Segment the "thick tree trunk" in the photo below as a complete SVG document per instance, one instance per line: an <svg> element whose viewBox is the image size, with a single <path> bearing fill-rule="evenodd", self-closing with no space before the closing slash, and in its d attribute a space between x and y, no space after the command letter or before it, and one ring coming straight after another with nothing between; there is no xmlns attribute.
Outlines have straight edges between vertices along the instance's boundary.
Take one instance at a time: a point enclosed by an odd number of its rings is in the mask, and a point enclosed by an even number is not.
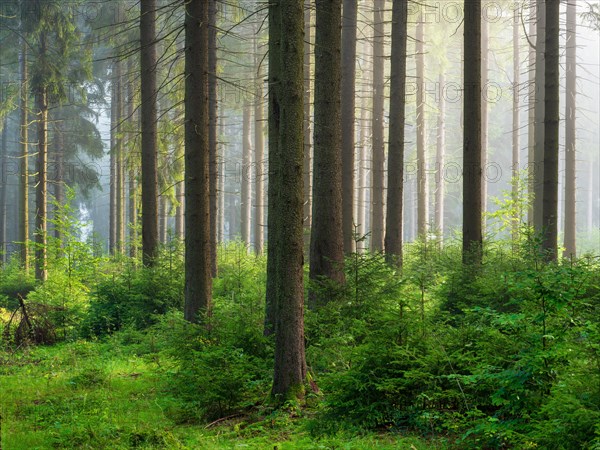
<svg viewBox="0 0 600 450"><path fill-rule="evenodd" d="M268 193L267 227L268 231L267 256L267 276L264 332L265 336L273 334L275 330L277 305L277 282L279 275L279 269L277 257L277 249L279 245L279 232L280 228L278 223L279 211L282 206L279 201L279 188L281 183L280 162L280 148L279 139L281 115L280 98L282 61L281 60L281 41L282 37L281 20L281 0L270 0L268 8L269 31L268 48L268 82L269 86L268 95L269 106L268 113Z"/></svg>
<svg viewBox="0 0 600 450"><path fill-rule="evenodd" d="M312 129L311 124L312 120L311 115L311 25L311 4L310 0L305 0L304 3L304 101L304 164L303 168L304 178L304 242L306 253L309 253L312 216L311 193L312 184L311 183L311 133Z"/></svg>
<svg viewBox="0 0 600 450"><path fill-rule="evenodd" d="M535 82L536 90L534 112L535 116L534 125L534 155L533 167L534 175L533 224L536 233L542 233L544 224L543 219L544 170L544 163L545 133L544 129L545 123L545 69L546 21L545 0L537 0L536 9L536 50L535 73Z"/></svg>
<svg viewBox="0 0 600 450"><path fill-rule="evenodd" d="M445 139L445 119L446 105L444 92L445 80L444 72L440 72L439 79L440 92L438 117L437 126L436 155L436 172L435 209L435 224L437 232L441 240L443 240L444 234L444 204L445 182L445 148L446 144Z"/></svg>
<svg viewBox="0 0 600 450"><path fill-rule="evenodd" d="M208 63L208 2L195 2L186 3L185 30L185 190L185 296L184 318L189 321L206 322L210 316L212 283L211 262L209 180L209 147L208 136L209 122Z"/></svg>
<svg viewBox="0 0 600 450"><path fill-rule="evenodd" d="M343 268L344 262L344 238L342 224L343 211L342 200L342 159L342 132L340 95L342 66L340 58L341 40L339 29L341 22L341 0L324 0L317 3L315 47L315 77L313 183L313 202L310 256L310 278L315 284L325 280L338 284L345 283ZM309 307L314 308L325 303L328 297L326 293L310 290Z"/></svg>
<svg viewBox="0 0 600 450"><path fill-rule="evenodd" d="M417 170L418 202L418 214L417 233L420 238L426 239L428 230L428 194L427 165L426 151L427 145L426 141L427 135L425 117L425 82L424 71L425 67L424 62L424 18L422 13L417 21L415 46L416 56L416 78L417 82L416 109L417 134L416 138L417 146Z"/></svg>
<svg viewBox="0 0 600 450"><path fill-rule="evenodd" d="M303 4L297 0L281 0L281 88L279 100L281 121L279 137L281 160L279 167L281 180L286 180L280 184L279 197L282 207L278 210L279 216L276 223L281 237L276 253L276 258L279 266L276 287L277 295L275 341L274 376L272 395L276 401L281 402L291 399L303 398L307 371L305 357L304 331L303 244L303 159L304 155L303 132Z"/></svg>
<svg viewBox="0 0 600 450"><path fill-rule="evenodd" d="M403 218L404 138L405 120L407 29L408 13L407 2L395 0L393 4L392 15L392 37L391 60L389 133L388 160L388 183L385 243L386 261L401 268L403 256L402 248Z"/></svg>
<svg viewBox="0 0 600 450"><path fill-rule="evenodd" d="M156 31L155 32L157 0L141 0L140 34L141 44L141 138L142 174L142 258L145 266L152 266L158 254L158 209L157 138L157 87L156 78L157 72Z"/></svg>
<svg viewBox="0 0 600 450"><path fill-rule="evenodd" d="M356 64L357 16L357 0L343 0L342 30L341 61L341 137L342 159L342 216L344 253L349 254L354 251L354 225L353 210L354 188L354 164L355 142L354 128L355 124L355 86Z"/></svg>
<svg viewBox="0 0 600 450"><path fill-rule="evenodd" d="M21 250L21 260L26 274L29 269L29 257L28 253L29 241L29 169L28 140L29 136L28 131L28 100L29 96L28 83L27 52L27 44L24 38L22 38L21 63L21 88L20 133L21 158L20 175L20 197L19 201L20 205L19 229L18 240L22 243Z"/></svg>
<svg viewBox="0 0 600 450"><path fill-rule="evenodd" d="M481 5L480 0L465 0L464 29L464 107L463 162L463 263L477 265L481 263L482 253L482 154L481 148L482 144L481 132L482 108L481 95L482 91L481 70Z"/></svg>
<svg viewBox="0 0 600 450"><path fill-rule="evenodd" d="M512 219L512 236L515 241L518 236L520 221L522 216L519 205L520 199L519 199L520 151L520 112L519 108L520 80L520 62L519 29L520 25L519 14L519 9L516 5L513 15L513 94L512 117L512 196L514 212Z"/></svg>
<svg viewBox="0 0 600 450"><path fill-rule="evenodd" d="M546 0L545 72L544 119L544 160L543 209L543 224L544 236L542 247L547 254L548 260L556 260L557 256L558 182L559 125L559 67L560 59L559 36L560 0Z"/></svg>
<svg viewBox="0 0 600 450"><path fill-rule="evenodd" d="M372 252L382 251L384 240L384 116L384 51L385 25L384 18L385 0L375 0L374 5L373 73L373 105L372 128L372 165L371 170L372 182L371 201L372 207L370 248Z"/></svg>
<svg viewBox="0 0 600 450"><path fill-rule="evenodd" d="M251 137L251 105L247 103L243 108L242 162L241 179L241 238L247 249L250 249L251 239L251 207L252 203L251 198L251 164L252 160L251 155L252 150Z"/></svg>
<svg viewBox="0 0 600 450"><path fill-rule="evenodd" d="M577 9L575 1L569 1L567 5L566 36L566 93L565 116L565 202L564 257L576 256L576 86L577 74L576 53Z"/></svg>
<svg viewBox="0 0 600 450"><path fill-rule="evenodd" d="M255 206L253 238L254 244L254 249L257 255L262 255L264 247L264 188L265 174L263 173L264 161L264 125L263 102L263 77L260 65L263 58L258 53L257 36L254 41L255 45L255 66L257 71L256 92L254 110L254 153L254 158Z"/></svg>
<svg viewBox="0 0 600 450"><path fill-rule="evenodd" d="M208 0L208 69L208 100L209 128L208 132L209 148L209 176L210 230L211 264L211 272L213 277L217 276L218 269L217 264L217 185L218 181L217 152L217 122L218 118L217 77L217 0Z"/></svg>

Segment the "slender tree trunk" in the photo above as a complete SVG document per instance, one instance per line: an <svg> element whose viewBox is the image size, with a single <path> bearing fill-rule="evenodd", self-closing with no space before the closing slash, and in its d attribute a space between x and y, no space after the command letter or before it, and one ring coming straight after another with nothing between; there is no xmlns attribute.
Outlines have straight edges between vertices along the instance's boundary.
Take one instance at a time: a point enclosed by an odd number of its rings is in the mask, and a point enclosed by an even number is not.
<svg viewBox="0 0 600 450"><path fill-rule="evenodd" d="M279 266L276 286L277 300L274 376L272 395L279 402L291 399L303 398L307 371L305 357L304 330L303 315L304 305L303 270L303 159L304 155L303 132L303 3L296 0L281 0L281 88L279 101L281 122L279 136L281 159L279 167L281 180L286 180L280 184L279 197L282 207L277 211L280 215L276 223L281 237L277 251L276 258Z"/></svg>
<svg viewBox="0 0 600 450"><path fill-rule="evenodd" d="M156 81L157 71L156 34L156 14L157 4L156 0L141 0L140 36L141 42L141 135L142 177L142 258L145 266L152 266L158 254L158 217L157 204L158 200L157 147L157 85Z"/></svg>
<svg viewBox="0 0 600 450"><path fill-rule="evenodd" d="M38 151L37 162L36 211L35 223L36 231L36 267L35 272L37 280L46 281L47 277L47 167L48 137L48 110L47 91L45 87L40 87L36 95L36 107L39 116L38 123ZM46 43L45 36L41 36L42 55L46 53Z"/></svg>
<svg viewBox="0 0 600 450"><path fill-rule="evenodd" d="M391 56L390 101L388 161L388 184L385 244L386 260L391 264L401 267L403 256L402 248L403 218L403 200L404 188L403 184L404 172L404 144L405 112L407 32L408 10L406 1L394 0L392 14L392 41Z"/></svg>
<svg viewBox="0 0 600 450"><path fill-rule="evenodd" d="M116 153L115 158L115 187L116 191L115 198L116 203L115 208L116 217L115 221L116 231L116 235L115 248L119 254L123 254L125 236L124 232L125 224L125 214L124 191L125 186L124 179L124 158L123 154L124 150L122 133L123 109L123 97L124 95L123 88L121 64L118 60L116 63L116 87L117 91L116 102L116 121L115 125L116 129L115 148Z"/></svg>
<svg viewBox="0 0 600 450"><path fill-rule="evenodd" d="M528 60L529 65L528 72L529 73L528 80L529 84L528 91L528 148L527 175L528 195L529 199L528 204L528 226L534 226L534 203L531 198L534 194L536 173L535 168L535 131L536 127L535 123L536 111L536 98L538 89L536 89L536 48L531 45L529 45ZM537 0L530 0L529 39L534 45L536 41L536 4Z"/></svg>
<svg viewBox="0 0 600 450"><path fill-rule="evenodd" d="M279 188L281 183L280 162L280 145L279 140L281 115L280 106L281 72L282 68L281 51L282 29L281 4L282 0L270 0L268 10L269 29L268 74L269 91L268 134L268 162L269 166L268 173L268 207L267 216L268 235L267 258L267 277L264 334L268 336L275 332L277 305L277 282L279 275L279 266L277 258L277 249L279 245L279 232L281 228L278 223L279 212L281 205L279 199Z"/></svg>
<svg viewBox="0 0 600 450"><path fill-rule="evenodd" d="M111 125L109 160L110 167L109 186L109 254L114 255L117 248L117 156L117 145L118 101L119 89L118 84L117 69L118 63L114 62L112 68L111 95L111 104L110 127Z"/></svg>
<svg viewBox="0 0 600 450"><path fill-rule="evenodd" d="M310 256L310 279L317 284L324 279L342 285L345 281L343 269L344 261L344 238L342 224L343 211L342 200L342 174L343 162L341 110L340 94L342 65L340 57L341 37L339 30L341 23L341 0L318 0L317 5L315 45L314 145L313 168L313 202ZM310 290L309 307L315 308L325 303L328 297L326 293Z"/></svg>
<svg viewBox="0 0 600 450"><path fill-rule="evenodd" d="M374 5L373 73L373 105L372 128L372 166L371 170L372 180L371 202L372 206L371 231L371 239L370 248L372 252L383 251L384 235L384 110L384 41L385 27L384 18L385 0L375 0Z"/></svg>
<svg viewBox="0 0 600 450"><path fill-rule="evenodd" d="M543 221L544 237L542 245L543 249L547 254L548 259L555 261L557 257L558 181L559 122L559 67L560 59L559 34L560 0L546 0L546 37L545 55L544 136L544 149Z"/></svg>
<svg viewBox="0 0 600 450"><path fill-rule="evenodd" d="M481 174L482 178L481 185L481 197L482 205L481 209L484 216L487 210L487 183L486 172L488 161L488 109L487 92L489 80L489 61L488 57L489 51L489 26L487 18L483 17L481 24L481 82L482 90L480 98L481 104L481 169ZM483 228L485 229L485 216L482 223ZM486 6L486 0L482 0L482 5Z"/></svg>
<svg viewBox="0 0 600 450"><path fill-rule="evenodd" d="M341 75L341 119L342 177L342 216L344 253L349 254L354 251L354 226L353 209L354 187L354 164L355 142L354 128L355 124L355 91L357 24L357 0L343 0L342 31L342 43L341 52L342 56Z"/></svg>
<svg viewBox="0 0 600 450"><path fill-rule="evenodd" d="M590 234L594 229L594 219L593 221L594 213L594 202L597 198L597 194L594 190L594 174L597 178L600 174L594 172L594 165L593 163L589 165L588 188L586 222L587 230Z"/></svg>
<svg viewBox="0 0 600 450"><path fill-rule="evenodd" d="M425 68L424 61L424 19L422 13L418 20L416 31L416 55L417 99L416 109L417 113L416 121L417 125L417 175L418 197L418 216L417 233L420 238L426 239L428 230L428 197L427 162L426 151L427 145L426 141L427 135L425 117L425 81L424 72Z"/></svg>
<svg viewBox="0 0 600 450"><path fill-rule="evenodd" d="M209 144L208 140L209 118L208 67L208 2L195 2L186 3L185 28L185 172L185 296L184 318L189 321L206 321L210 315L212 290L211 263L209 180Z"/></svg>
<svg viewBox="0 0 600 450"><path fill-rule="evenodd" d="M217 210L219 227L218 228L218 242L223 243L225 240L225 187L224 164L224 146L219 144L220 150L219 161L217 169L218 169L218 183L219 187L218 192L218 208ZM219 136L224 136L224 119L222 113L219 118Z"/></svg>
<svg viewBox="0 0 600 450"><path fill-rule="evenodd" d="M8 160L7 156L8 120L6 116L3 121L0 154L0 234L0 262L5 263L7 262L7 255L8 251L7 244L7 207L6 203L7 195L7 190L9 185L8 180L8 174L6 170Z"/></svg>
<svg viewBox="0 0 600 450"><path fill-rule="evenodd" d="M520 148L520 139L519 135L520 129L520 112L519 108L520 80L520 56L519 41L520 37L519 32L520 23L519 18L519 8L517 4L515 7L513 18L513 97L512 120L512 196L514 212L512 219L512 236L515 241L518 236L520 221L522 216L519 205L519 200Z"/></svg>
<svg viewBox="0 0 600 450"><path fill-rule="evenodd" d="M209 138L209 188L210 216L210 236L211 258L211 272L213 277L217 276L218 269L217 264L217 185L218 181L217 152L217 122L218 118L217 75L217 0L208 0L208 18L209 22L208 35L208 93L209 103L208 107L209 121L208 140Z"/></svg>
<svg viewBox="0 0 600 450"><path fill-rule="evenodd" d="M29 96L28 83L27 50L27 44L24 37L22 39L21 62L21 97L20 136L21 140L20 144L21 148L20 185L20 205L19 230L18 239L22 243L21 250L21 259L25 272L28 273L29 269L29 257L28 253L29 241L29 182L28 127L28 100Z"/></svg>
<svg viewBox="0 0 600 450"><path fill-rule="evenodd" d="M367 183L366 178L366 167L365 167L367 156L368 137L369 127L367 126L368 120L368 113L367 97L362 97L361 102L361 113L359 127L359 148L357 160L358 185L357 192L357 215L358 237L361 238L366 235L366 217L365 210ZM364 248L364 241L360 246Z"/></svg>
<svg viewBox="0 0 600 450"><path fill-rule="evenodd" d="M129 175L128 179L129 185L129 209L129 236L130 246L129 253L131 258L137 258L137 245L138 237L137 222L138 218L137 203L137 184L136 179L135 168L140 164L133 151L135 139L135 135L134 130L138 129L137 126L138 121L134 111L135 101L135 86L133 81L134 71L134 62L132 57L128 62L128 92L127 115L129 122L130 133L127 138L129 150L128 157Z"/></svg>
<svg viewBox="0 0 600 450"><path fill-rule="evenodd" d="M243 131L241 185L241 238L246 246L246 250L250 248L251 238L251 186L251 164L252 160L251 155L252 150L251 137L251 104L245 104L243 108Z"/></svg>
<svg viewBox="0 0 600 450"><path fill-rule="evenodd" d="M577 77L576 50L577 12L576 2L572 0L567 3L566 40L566 94L565 117L565 204L564 257L576 256L576 83Z"/></svg>
<svg viewBox="0 0 600 450"><path fill-rule="evenodd" d="M65 205L64 178L64 152L65 148L64 137L64 131L60 123L56 123L54 128L55 156L54 189L54 194L55 200L58 205ZM54 237L60 242L63 240L62 231L60 226L54 225ZM56 210L55 208L55 220L56 218Z"/></svg>
<svg viewBox="0 0 600 450"><path fill-rule="evenodd" d="M534 112L535 116L534 143L534 161L533 165L534 177L533 221L534 227L536 233L542 233L544 224L543 219L544 170L545 124L545 69L546 21L545 0L537 0L536 15L536 47L535 80L536 91Z"/></svg>
<svg viewBox="0 0 600 450"><path fill-rule="evenodd" d="M463 171L463 262L467 264L480 265L482 257L482 141L481 135L482 113L481 89L482 85L481 72L482 68L481 59L481 5L480 0L465 0L464 29L464 98Z"/></svg>
<svg viewBox="0 0 600 450"><path fill-rule="evenodd" d="M446 105L444 92L445 80L444 72L440 72L439 79L439 87L438 91L440 92L437 128L436 157L436 171L437 175L436 180L435 203L435 222L437 231L441 240L443 240L444 234L444 211L445 177L445 121Z"/></svg>
<svg viewBox="0 0 600 450"><path fill-rule="evenodd" d="M311 0L304 0L304 102L304 164L303 168L304 178L304 241L306 253L309 253L312 216L311 193L312 184L311 183L311 134L312 129L311 124L311 50Z"/></svg>
<svg viewBox="0 0 600 450"><path fill-rule="evenodd" d="M262 255L264 244L264 236L263 232L264 224L264 182L265 174L263 173L264 157L264 126L263 101L263 77L260 65L262 60L258 52L257 37L255 39L255 66L257 71L256 92L256 98L254 108L255 127L254 136L254 144L255 148L254 159L255 174L254 178L255 182L255 205L254 230L254 248L257 255Z"/></svg>

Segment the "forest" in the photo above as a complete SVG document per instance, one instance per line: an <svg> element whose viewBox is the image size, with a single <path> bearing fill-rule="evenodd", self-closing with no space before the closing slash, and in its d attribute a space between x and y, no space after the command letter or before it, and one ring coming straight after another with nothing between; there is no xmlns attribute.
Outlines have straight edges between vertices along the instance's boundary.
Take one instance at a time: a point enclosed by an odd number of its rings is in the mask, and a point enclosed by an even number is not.
<svg viewBox="0 0 600 450"><path fill-rule="evenodd" d="M600 449L600 2L589 0L0 0L0 449L551 449Z"/></svg>

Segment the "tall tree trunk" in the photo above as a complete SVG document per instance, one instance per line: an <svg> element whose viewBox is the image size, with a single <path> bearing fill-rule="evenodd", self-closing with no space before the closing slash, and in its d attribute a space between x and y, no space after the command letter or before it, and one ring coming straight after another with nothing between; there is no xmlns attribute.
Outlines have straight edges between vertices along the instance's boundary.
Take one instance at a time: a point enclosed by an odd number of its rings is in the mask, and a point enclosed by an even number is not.
<svg viewBox="0 0 600 450"><path fill-rule="evenodd" d="M535 79L536 93L534 111L535 116L534 143L534 159L533 164L534 178L533 221L535 232L539 234L543 232L543 205L544 183L544 161L545 133L544 129L545 123L545 69L546 21L545 0L537 0L536 9L536 46Z"/></svg>
<svg viewBox="0 0 600 450"><path fill-rule="evenodd" d="M384 16L385 0L375 0L374 7L373 70L373 104L372 127L372 166L371 170L372 180L371 202L372 206L371 231L371 237L370 248L372 252L382 251L384 240L384 115L384 49L385 27Z"/></svg>
<svg viewBox="0 0 600 450"><path fill-rule="evenodd" d="M392 12L392 39L391 56L390 101L388 161L388 181L385 243L386 261L401 268L403 256L402 248L403 218L404 140L406 95L406 66L408 10L407 2L402 0L394 0Z"/></svg>
<svg viewBox="0 0 600 450"><path fill-rule="evenodd" d="M217 0L208 0L208 69L208 100L209 128L208 132L209 146L209 182L210 222L211 272L213 277L217 277L217 185L218 181L217 152L217 124L218 116L217 79Z"/></svg>
<svg viewBox="0 0 600 450"><path fill-rule="evenodd" d="M361 102L361 110L360 121L358 125L359 136L359 149L357 157L357 215L358 237L362 239L366 234L366 218L365 209L367 184L366 179L367 172L365 167L367 156L368 136L369 127L367 126L368 120L368 112L367 97L362 97ZM360 246L364 248L364 241Z"/></svg>
<svg viewBox="0 0 600 450"><path fill-rule="evenodd" d="M110 164L109 187L109 254L114 255L117 248L117 146L118 102L119 90L118 83L117 70L118 62L114 62L112 68L111 92L110 135L109 166Z"/></svg>
<svg viewBox="0 0 600 450"><path fill-rule="evenodd" d="M44 87L40 87L36 95L36 108L38 112L38 149L37 162L36 209L35 223L36 231L36 264L35 271L36 279L42 281L46 281L47 277L47 166L48 138L48 112L47 89ZM41 41L42 55L46 54L46 43L45 36L41 36Z"/></svg>
<svg viewBox="0 0 600 450"><path fill-rule="evenodd" d="M439 99L439 108L437 126L436 155L436 172L435 209L435 224L440 240L443 240L444 234L444 205L445 183L445 119L446 105L444 92L445 80L444 72L440 72L439 79L439 92L441 93Z"/></svg>
<svg viewBox="0 0 600 450"><path fill-rule="evenodd" d="M559 122L559 67L560 59L559 34L560 0L546 0L545 72L544 119L544 160L543 209L543 222L544 236L542 247L550 260L556 260L557 256L558 182Z"/></svg>
<svg viewBox="0 0 600 450"><path fill-rule="evenodd" d="M519 200L520 150L520 136L519 138L520 126L519 96L520 92L520 70L519 21L519 8L516 4L513 16L513 95L512 118L512 196L514 212L512 219L512 236L515 241L518 236L520 221L522 216L519 205L520 199Z"/></svg>
<svg viewBox="0 0 600 450"><path fill-rule="evenodd" d="M537 99L536 78L536 48L530 44L528 55L528 84L528 128L527 169L527 190L529 199L528 204L527 221L529 226L534 226L534 202L530 199L534 195L535 185L535 178L536 174L535 167L535 131L536 127L535 123ZM536 41L536 4L537 0L530 0L529 39L534 45Z"/></svg>
<svg viewBox="0 0 600 450"><path fill-rule="evenodd" d="M8 122L8 118L5 116L2 127L1 135L0 160L0 240L0 262L6 263L8 250L7 241L7 207L6 203L7 195L7 190L9 185L8 180L8 172L6 169L8 163L7 154Z"/></svg>
<svg viewBox="0 0 600 450"><path fill-rule="evenodd" d="M217 210L218 218L218 242L223 243L225 240L225 187L224 164L224 146L220 143L220 152L219 156L220 160L217 167L218 173L218 206ZM224 136L224 116L222 113L219 118L219 136Z"/></svg>
<svg viewBox="0 0 600 450"><path fill-rule="evenodd" d="M296 0L281 0L281 88L279 100L279 111L281 120L279 137L281 160L279 167L281 180L286 180L280 184L279 197L282 207L277 211L279 215L276 225L281 228L277 231L281 237L278 243L276 258L279 266L276 287L277 295L275 341L274 376L272 395L277 401L284 401L303 397L306 372L303 313L304 309L303 264L303 150L303 3Z"/></svg>
<svg viewBox="0 0 600 450"><path fill-rule="evenodd" d="M54 194L55 200L58 205L65 205L64 178L64 152L65 148L64 137L64 131L61 126L60 122L56 122L54 128L54 141L55 167L53 183L54 181ZM58 242L61 242L63 237L61 227L54 224L54 236ZM55 220L57 211L55 207Z"/></svg>
<svg viewBox="0 0 600 450"><path fill-rule="evenodd" d="M251 105L247 103L243 108L242 160L241 183L241 238L247 249L250 249L251 237L251 181L251 164L252 160L251 155L252 150L251 137Z"/></svg>
<svg viewBox="0 0 600 450"><path fill-rule="evenodd" d="M157 138L157 85L156 81L157 71L156 32L156 18L157 0L141 0L140 34L141 44L141 138L142 174L142 258L145 266L152 266L158 254L158 207Z"/></svg>
<svg viewBox="0 0 600 450"><path fill-rule="evenodd" d="M268 8L269 31L268 48L268 81L269 85L268 98L269 103L268 120L268 200L267 221L268 233L266 298L264 331L265 337L275 332L277 305L277 282L279 275L279 269L277 257L277 250L280 238L279 233L280 227L278 223L279 211L281 207L279 199L279 188L281 183L280 162L280 145L279 140L281 115L280 106L281 72L282 68L281 49L282 29L281 4L282 0L270 0Z"/></svg>
<svg viewBox="0 0 600 450"><path fill-rule="evenodd" d="M481 169L482 167L481 175L482 179L481 184L481 197L482 205L481 209L484 216L482 224L485 229L485 214L487 210L487 181L486 172L488 161L488 109L487 92L489 81L489 61L488 57L489 49L489 26L487 18L483 18L481 25L481 82L482 90L480 98L481 104ZM486 0L482 0L484 8L486 7Z"/></svg>
<svg viewBox="0 0 600 450"><path fill-rule="evenodd" d="M209 126L208 59L208 3L198 1L186 3L185 28L185 172L185 296L184 318L189 321L206 321L210 315L212 290L211 263L209 179L209 153L208 130Z"/></svg>
<svg viewBox="0 0 600 450"><path fill-rule="evenodd" d="M29 92L28 87L27 44L24 36L22 39L21 62L21 95L20 126L21 166L20 188L20 197L19 201L20 205L19 230L18 239L22 243L21 250L21 259L25 272L28 273L29 269L29 257L28 253L29 243L29 182L28 127L28 104Z"/></svg>
<svg viewBox="0 0 600 450"><path fill-rule="evenodd" d="M356 64L357 18L357 0L343 0L342 37L341 52L342 56L341 71L341 135L342 161L342 216L344 253L349 254L354 251L354 220L353 215L354 181L354 164L355 142L354 128L355 124L355 86Z"/></svg>
<svg viewBox="0 0 600 450"><path fill-rule="evenodd" d="M324 279L342 285L345 281L343 269L344 261L344 238L342 224L343 211L342 200L342 172L343 162L341 110L340 94L342 65L340 60L341 38L339 31L341 23L341 0L318 0L317 5L315 47L314 142L313 163L313 201L311 243L310 250L310 279L317 284ZM310 290L309 307L314 308L325 303L328 297L326 293Z"/></svg>
<svg viewBox="0 0 600 450"><path fill-rule="evenodd" d="M464 100L463 169L463 263L477 265L481 263L482 253L482 144L481 132L482 116L481 41L481 5L480 0L465 0L464 29Z"/></svg>
<svg viewBox="0 0 600 450"><path fill-rule="evenodd" d="M261 67L262 58L258 52L257 35L255 39L255 66L257 71L256 92L254 110L255 125L254 136L254 162L255 172L254 176L255 184L255 205L254 230L254 248L257 255L262 255L264 244L264 236L263 232L264 226L264 182L265 174L263 173L264 159L264 125L263 102L263 77Z"/></svg>
<svg viewBox="0 0 600 450"><path fill-rule="evenodd" d="M576 256L576 85L577 75L576 52L577 10L576 4L574 0L567 3L566 38L566 93L565 116L565 202L564 257Z"/></svg>
<svg viewBox="0 0 600 450"><path fill-rule="evenodd" d="M304 101L304 164L303 168L304 178L304 242L307 253L309 253L312 216L311 193L311 147L311 65L311 0L304 0Z"/></svg>
<svg viewBox="0 0 600 450"><path fill-rule="evenodd" d="M421 13L417 23L416 32L416 54L417 102L416 107L417 115L416 119L417 125L417 175L418 197L418 216L417 233L420 238L426 239L428 228L428 194L427 165L426 151L427 145L426 141L427 135L425 117L425 102L424 51L424 20L423 15Z"/></svg>
<svg viewBox="0 0 600 450"><path fill-rule="evenodd" d="M130 246L129 253L131 258L137 258L137 246L138 236L137 223L138 219L137 202L137 186L135 170L139 163L134 151L135 134L133 130L137 130L138 116L134 117L135 113L134 107L135 105L135 85L133 81L134 63L133 57L128 60L128 81L127 85L128 91L127 114L129 124L130 132L127 139L129 150L128 157L129 175L128 179L129 185L128 189L129 193L129 205L128 209L129 213L129 238Z"/></svg>
<svg viewBox="0 0 600 450"><path fill-rule="evenodd" d="M119 254L123 254L125 235L124 231L125 227L125 214L124 191L125 186L124 179L124 158L123 154L124 150L122 132L123 128L122 124L123 118L123 95L124 97L121 63L116 60L116 81L117 94L116 99L117 103L116 108L116 136L115 149L116 153L115 174L115 186L116 192L115 196L116 204L115 208L116 214L115 224L116 228L116 235L115 248Z"/></svg>

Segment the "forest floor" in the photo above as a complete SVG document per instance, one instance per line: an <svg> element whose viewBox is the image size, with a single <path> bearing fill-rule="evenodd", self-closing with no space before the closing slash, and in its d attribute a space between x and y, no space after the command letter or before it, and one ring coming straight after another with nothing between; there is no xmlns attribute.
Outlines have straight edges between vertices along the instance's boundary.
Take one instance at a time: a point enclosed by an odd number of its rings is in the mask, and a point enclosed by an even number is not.
<svg viewBox="0 0 600 450"><path fill-rule="evenodd" d="M0 353L0 405L1 421L0 448L6 450L25 450L59 448L68 449L124 449L128 448L207 449L408 449L413 450L445 448L441 442L387 432L358 435L344 434L318 439L312 437L305 426L311 413L310 408L295 414L272 413L266 416L256 412L224 419L208 425L199 423L192 424L178 423L169 412L176 401L166 390L169 371L174 370L174 363L157 354L137 355L135 345L116 345L116 341L102 342L78 341L59 345L26 349L11 353Z"/></svg>

